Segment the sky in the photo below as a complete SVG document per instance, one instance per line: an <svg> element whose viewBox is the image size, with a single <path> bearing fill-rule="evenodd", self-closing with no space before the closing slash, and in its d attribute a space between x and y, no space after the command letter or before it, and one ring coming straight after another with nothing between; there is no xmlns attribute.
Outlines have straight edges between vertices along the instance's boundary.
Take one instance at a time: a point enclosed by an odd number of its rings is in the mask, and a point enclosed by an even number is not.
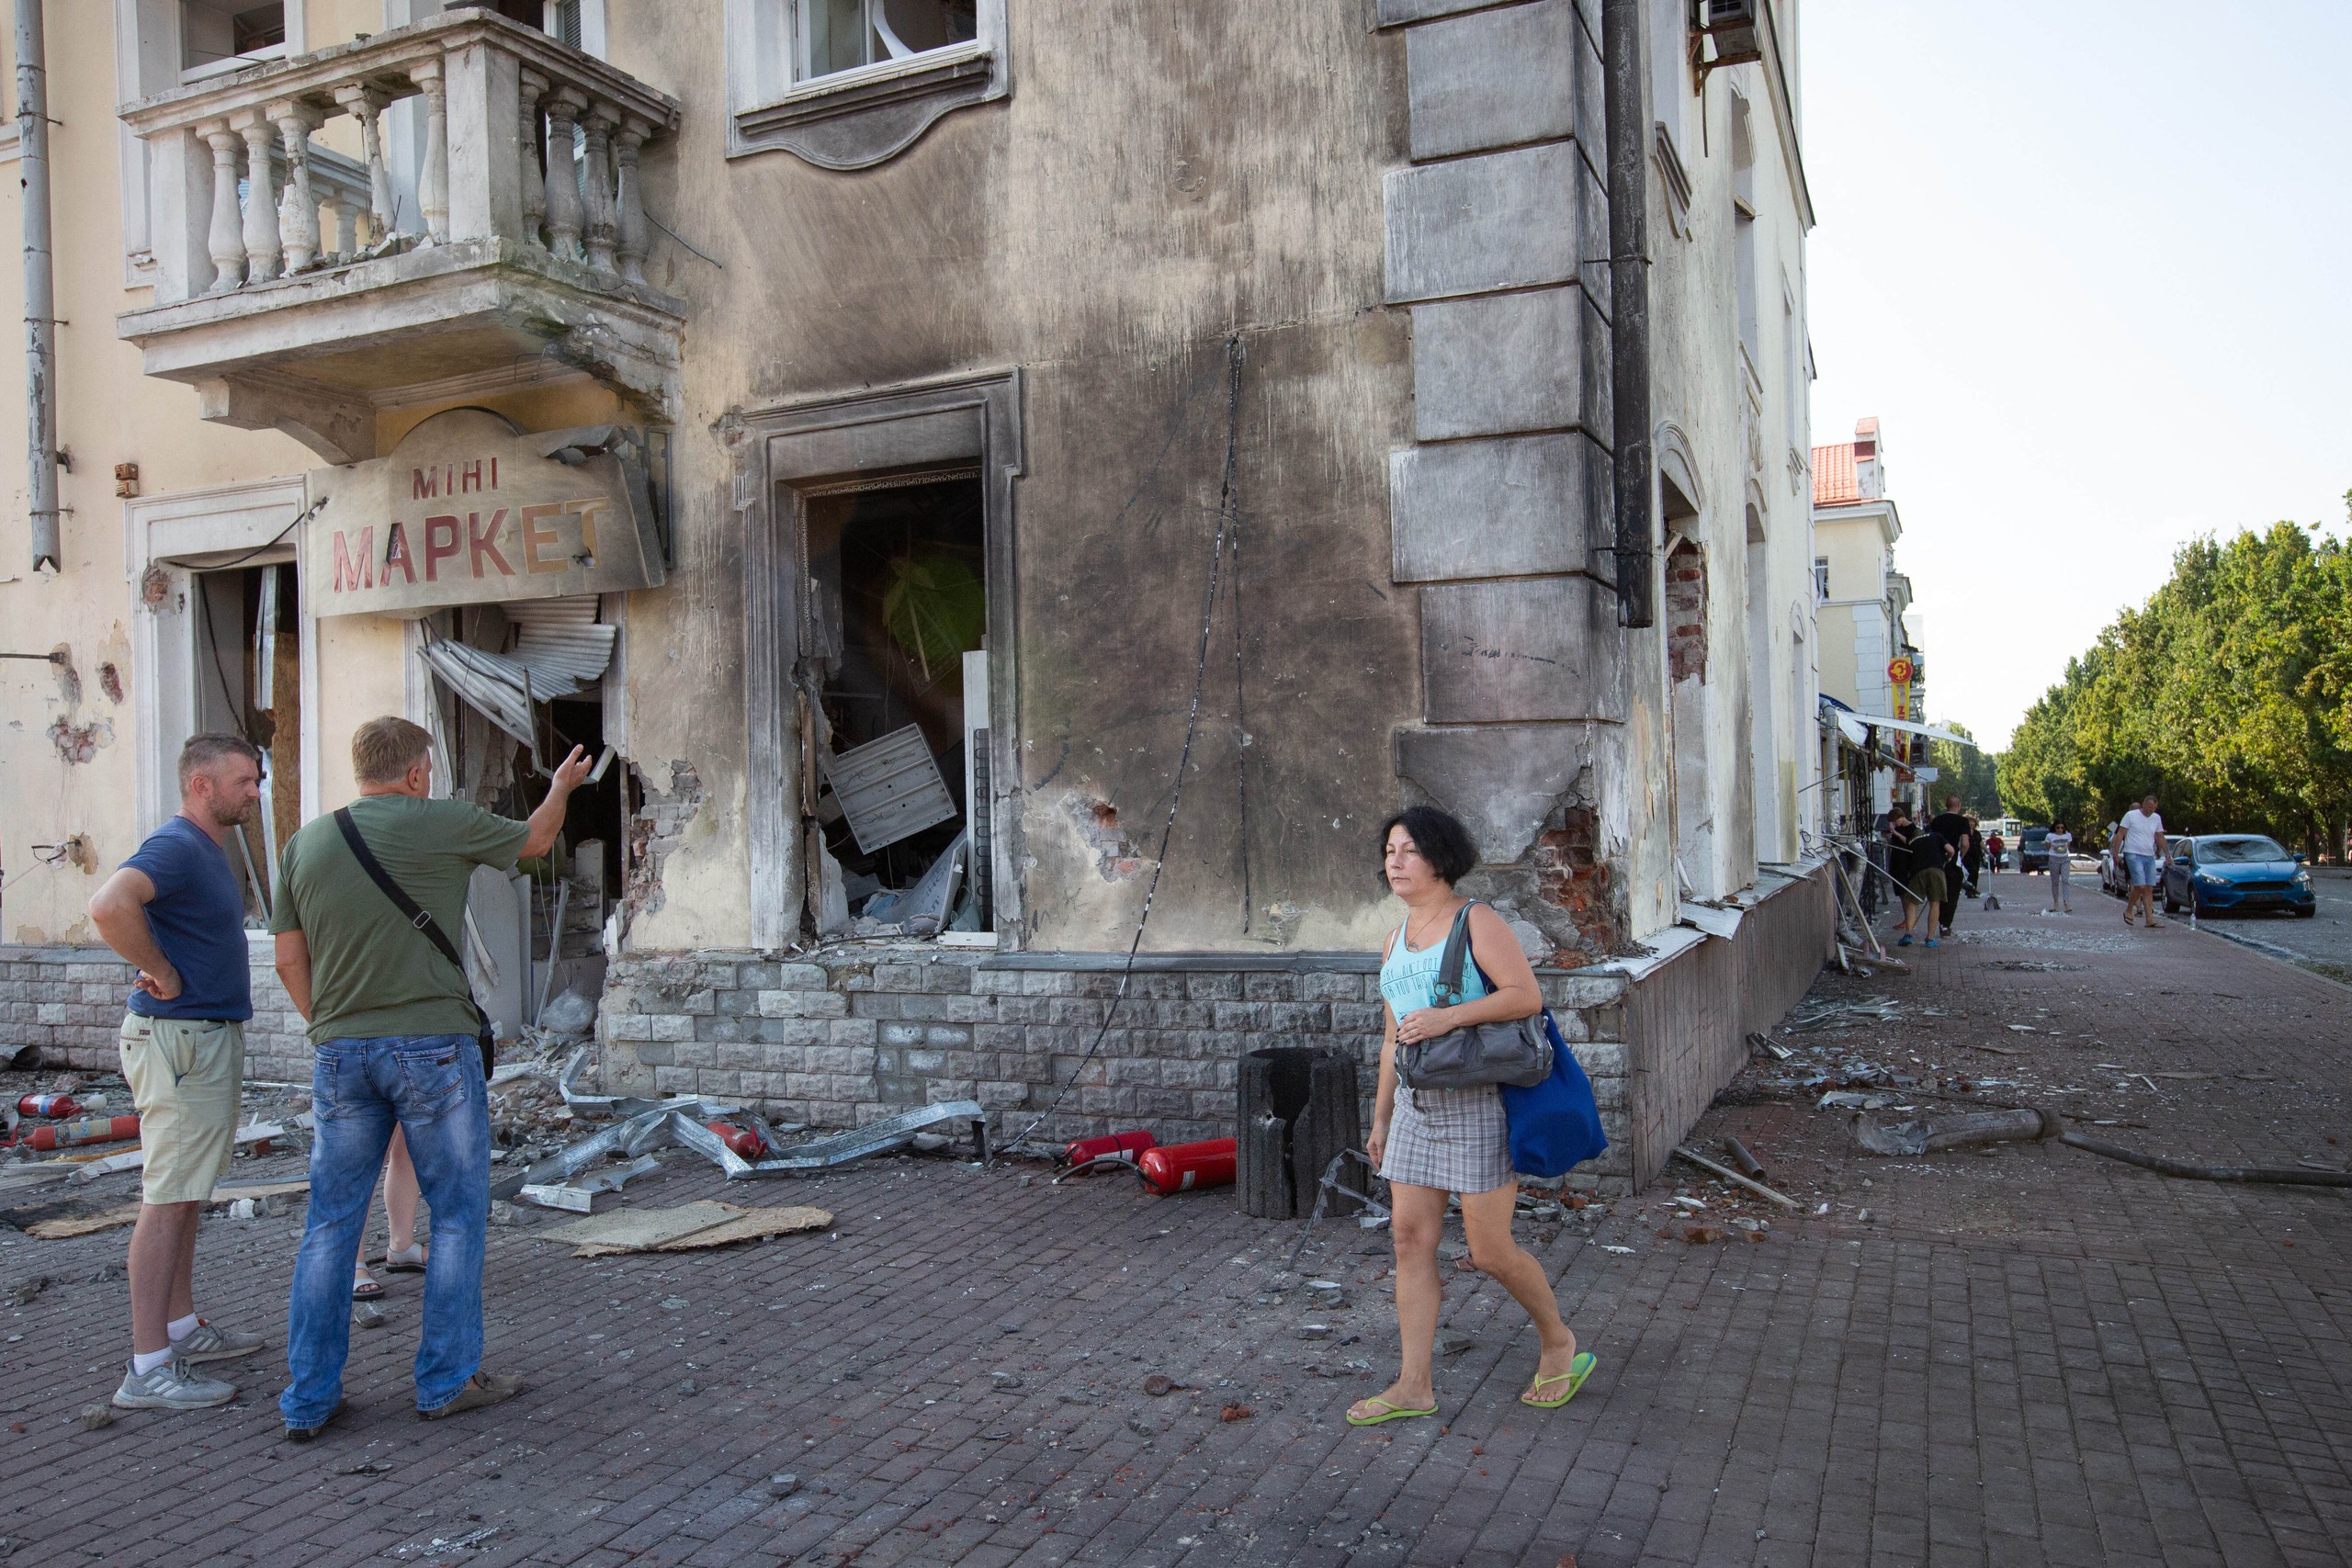
<svg viewBox="0 0 2352 1568"><path fill-rule="evenodd" d="M2168 576L2173 549L2191 538L2290 519L2343 533L2352 455L2352 107L2342 67L2352 55L2352 6L2338 0L2262 0L2220 6L2153 0L2122 7L2080 0L1802 0L1803 153L1817 220L1807 255L1815 443L1849 440L1857 416L1879 416L1888 483L1905 526L1895 558L1915 586L1931 716L1963 724L1993 748L2121 608L2143 602Z"/></svg>

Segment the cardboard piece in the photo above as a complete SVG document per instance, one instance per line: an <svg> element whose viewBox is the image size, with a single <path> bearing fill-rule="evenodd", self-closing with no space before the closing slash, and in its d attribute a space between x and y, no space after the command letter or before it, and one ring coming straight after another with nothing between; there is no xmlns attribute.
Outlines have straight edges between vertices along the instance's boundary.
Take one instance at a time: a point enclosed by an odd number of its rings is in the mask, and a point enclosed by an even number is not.
<svg viewBox="0 0 2352 1568"><path fill-rule="evenodd" d="M634 1252L700 1249L767 1235L828 1228L834 1218L829 1212L807 1207L743 1208L709 1200L667 1209L621 1210L536 1233L540 1239L573 1245L575 1258L591 1258Z"/></svg>
<svg viewBox="0 0 2352 1568"><path fill-rule="evenodd" d="M26 1234L39 1239L65 1239L136 1223L142 1205L133 1203L96 1213L78 1216L53 1218L38 1222L26 1227Z"/></svg>

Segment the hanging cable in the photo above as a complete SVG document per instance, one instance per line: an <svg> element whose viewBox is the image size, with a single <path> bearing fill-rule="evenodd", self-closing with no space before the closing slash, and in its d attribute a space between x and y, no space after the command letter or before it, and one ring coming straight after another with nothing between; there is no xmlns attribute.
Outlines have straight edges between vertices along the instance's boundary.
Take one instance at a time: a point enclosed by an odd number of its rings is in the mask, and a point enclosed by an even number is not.
<svg viewBox="0 0 2352 1568"><path fill-rule="evenodd" d="M1170 800L1143 905L1115 991L1094 1038L1046 1107L1004 1147L1018 1148L1053 1114L1098 1055L1127 994L1141 941L1149 922L1181 805L1191 753L1197 732L1216 607L1229 543L1237 525L1236 510L1230 505L1238 441L1238 399L1243 356L1238 333L1227 339L1227 412L1225 503L1221 503L1207 575L1187 722L1176 767Z"/></svg>

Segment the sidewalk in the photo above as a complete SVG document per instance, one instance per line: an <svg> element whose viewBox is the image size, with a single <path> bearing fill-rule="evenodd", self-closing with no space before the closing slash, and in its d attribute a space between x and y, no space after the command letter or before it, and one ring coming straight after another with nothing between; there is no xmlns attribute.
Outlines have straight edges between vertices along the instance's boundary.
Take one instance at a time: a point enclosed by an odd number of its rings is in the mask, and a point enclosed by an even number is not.
<svg viewBox="0 0 2352 1568"><path fill-rule="evenodd" d="M408 1377L422 1281L393 1279L385 1329L355 1334L350 1417L308 1449L277 1440L282 1361L256 1357L238 1405L188 1416L135 1412L85 1433L76 1413L110 1393L126 1348L121 1231L48 1243L0 1229L0 1290L43 1274L61 1281L0 1316L0 1529L20 1562L343 1563L1504 1564L1758 1563L2337 1563L2352 1533L2352 1191L2179 1182L2059 1145L1895 1161L1860 1156L1806 1077L1860 1060L1905 1076L1899 1104L2051 1103L2133 1147L2209 1160L2343 1166L2352 1145L2345 1049L2349 991L2186 927L2130 932L2094 888L2070 920L2031 914L2039 886L2002 876L2000 913L1963 907L1955 942L1907 952L1915 975L1825 978L1814 998L1894 998L1899 1021L1779 1036L1798 1056L1750 1069L1690 1140L1711 1150L1736 1133L1806 1211L1800 1219L1701 1179L1528 1229L1599 1371L1573 1404L1548 1414L1518 1406L1536 1349L1515 1306L1476 1273L1451 1275L1443 1322L1472 1343L1439 1363L1442 1418L1352 1430L1341 1413L1391 1375L1385 1234L1326 1225L1296 1278L1278 1273L1299 1229L1241 1217L1226 1191L1152 1201L1119 1177L1050 1187L1038 1170L885 1158L822 1180L734 1188L683 1154L627 1190L632 1209L706 1198L827 1207L836 1227L721 1252L580 1260L523 1228L492 1230L489 1365L530 1378L524 1398L441 1425L413 1422ZM300 1209L285 1219L207 1223L198 1259L199 1307L219 1320L281 1332ZM1346 1307L1307 1302L1304 1280L1342 1280ZM1156 1371L1189 1387L1155 1398L1142 1385Z"/></svg>

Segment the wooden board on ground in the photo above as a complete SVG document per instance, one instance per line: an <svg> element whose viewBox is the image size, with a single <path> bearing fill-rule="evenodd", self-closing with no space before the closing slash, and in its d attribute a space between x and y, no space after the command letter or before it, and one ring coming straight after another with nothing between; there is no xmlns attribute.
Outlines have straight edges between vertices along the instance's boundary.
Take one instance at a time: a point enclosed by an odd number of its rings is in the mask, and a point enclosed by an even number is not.
<svg viewBox="0 0 2352 1568"><path fill-rule="evenodd" d="M796 1231L823 1229L832 1223L831 1213L812 1208L744 1208L707 1200L666 1209L620 1210L536 1233L539 1239L573 1245L575 1258L594 1258L632 1252L695 1249Z"/></svg>
<svg viewBox="0 0 2352 1568"><path fill-rule="evenodd" d="M141 1211L141 1204L133 1203L95 1213L74 1216L63 1216L40 1221L26 1226L26 1234L39 1239L65 1239L136 1223Z"/></svg>

